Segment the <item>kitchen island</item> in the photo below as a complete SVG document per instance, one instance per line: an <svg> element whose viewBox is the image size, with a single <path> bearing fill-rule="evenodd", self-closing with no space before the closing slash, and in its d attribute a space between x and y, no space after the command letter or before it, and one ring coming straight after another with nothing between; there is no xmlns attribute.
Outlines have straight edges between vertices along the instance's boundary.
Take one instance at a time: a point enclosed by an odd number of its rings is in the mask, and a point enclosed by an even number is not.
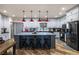
<svg viewBox="0 0 79 59"><path fill-rule="evenodd" d="M55 48L55 35L53 33L47 32L24 32L20 33L16 34L15 33L14 38L16 42L16 48L21 48L19 49L24 48L50 48L48 49L53 48Z"/></svg>

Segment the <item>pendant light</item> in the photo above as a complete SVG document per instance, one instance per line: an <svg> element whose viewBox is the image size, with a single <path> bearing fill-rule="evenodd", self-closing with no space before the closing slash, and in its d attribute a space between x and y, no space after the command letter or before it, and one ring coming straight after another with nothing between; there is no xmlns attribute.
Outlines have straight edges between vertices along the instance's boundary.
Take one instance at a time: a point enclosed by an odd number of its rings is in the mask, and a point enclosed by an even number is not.
<svg viewBox="0 0 79 59"><path fill-rule="evenodd" d="M39 9L38 13L39 11L39 21L38 19L39 23L41 21L40 17L40 13L41 11Z"/></svg>
<svg viewBox="0 0 79 59"><path fill-rule="evenodd" d="M24 18L25 14L25 11L23 9L23 17L22 21L25 22L25 16Z"/></svg>
<svg viewBox="0 0 79 59"><path fill-rule="evenodd" d="M46 21L48 21L48 9L46 12L47 16Z"/></svg>
<svg viewBox="0 0 79 59"><path fill-rule="evenodd" d="M31 9L30 13L31 11L31 20L29 21L33 22L32 13L33 11Z"/></svg>

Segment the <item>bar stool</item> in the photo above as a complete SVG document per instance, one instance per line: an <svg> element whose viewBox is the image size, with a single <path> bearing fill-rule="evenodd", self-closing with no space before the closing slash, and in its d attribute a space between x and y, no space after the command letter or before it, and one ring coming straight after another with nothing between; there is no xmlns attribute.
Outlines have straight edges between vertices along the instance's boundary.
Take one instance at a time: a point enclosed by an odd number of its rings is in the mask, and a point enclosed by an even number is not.
<svg viewBox="0 0 79 59"><path fill-rule="evenodd" d="M44 39L44 41L43 48L47 48L48 47L47 43L47 39Z"/></svg>
<svg viewBox="0 0 79 59"><path fill-rule="evenodd" d="M23 48L27 47L26 46L26 37L24 36L20 36L20 49Z"/></svg>
<svg viewBox="0 0 79 59"><path fill-rule="evenodd" d="M44 38L44 41L43 48L47 48L50 49L51 47L51 39L49 37L45 37L47 38Z"/></svg>
<svg viewBox="0 0 79 59"><path fill-rule="evenodd" d="M51 38L48 38L47 43L49 50L51 47Z"/></svg>
<svg viewBox="0 0 79 59"><path fill-rule="evenodd" d="M28 46L28 40L26 35L25 40L24 46L26 50L27 47L28 49L29 44Z"/></svg>
<svg viewBox="0 0 79 59"><path fill-rule="evenodd" d="M41 38L37 38L36 41L36 48L41 48Z"/></svg>
<svg viewBox="0 0 79 59"><path fill-rule="evenodd" d="M34 40L31 36L31 38L29 38L29 42L28 47L30 48L34 48Z"/></svg>

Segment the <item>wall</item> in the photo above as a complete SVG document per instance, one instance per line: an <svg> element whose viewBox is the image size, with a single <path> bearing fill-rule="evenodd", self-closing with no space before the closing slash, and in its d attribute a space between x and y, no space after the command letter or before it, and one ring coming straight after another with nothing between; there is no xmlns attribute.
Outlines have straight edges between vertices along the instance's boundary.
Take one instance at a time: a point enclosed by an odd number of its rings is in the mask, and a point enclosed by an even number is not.
<svg viewBox="0 0 79 59"><path fill-rule="evenodd" d="M57 25L61 28L63 24L66 24L67 23L66 16L64 16L58 19L59 21L59 25Z"/></svg>
<svg viewBox="0 0 79 59"><path fill-rule="evenodd" d="M66 16L66 20L68 20L68 22L74 21L78 20L79 11L79 7L75 7L75 8L67 12Z"/></svg>
<svg viewBox="0 0 79 59"><path fill-rule="evenodd" d="M1 14L0 15L0 37L1 35L4 39L5 40L10 39L11 33L10 23L12 20L12 18L5 16ZM1 28L7 28L7 32L8 32L10 33L1 34Z"/></svg>
<svg viewBox="0 0 79 59"><path fill-rule="evenodd" d="M57 19L49 19L50 21L48 23L48 28L58 28L59 26L59 20Z"/></svg>
<svg viewBox="0 0 79 59"><path fill-rule="evenodd" d="M1 35L1 30L2 24L1 26L2 23L1 16L0 14L0 33Z"/></svg>
<svg viewBox="0 0 79 59"><path fill-rule="evenodd" d="M66 16L63 17L58 19L60 22L59 23L61 28L62 26L62 24L66 24L67 26L67 28L69 28L68 23L74 21L78 21L79 19L79 7L78 6L74 8L66 13Z"/></svg>
<svg viewBox="0 0 79 59"><path fill-rule="evenodd" d="M53 19L49 19L49 21L47 22L41 21L43 22L38 22L38 19L34 19L33 18L34 22L30 22L30 19L26 19L26 22L24 22L24 28L38 28L38 31L42 30L40 28L40 23L47 23L47 31L49 27L50 28L54 28L59 27L58 24L59 26L59 20Z"/></svg>
<svg viewBox="0 0 79 59"><path fill-rule="evenodd" d="M9 29L9 20L7 16L1 15L0 16L0 29L4 27L5 29L6 27L8 32Z"/></svg>
<svg viewBox="0 0 79 59"><path fill-rule="evenodd" d="M74 21L79 21L79 7L76 7L66 13L66 15L56 20L58 20L58 24L56 21L56 24L59 25L57 26L61 28L63 24L66 24L68 29L69 27L68 23ZM55 33L56 35L57 38L59 35L59 33Z"/></svg>

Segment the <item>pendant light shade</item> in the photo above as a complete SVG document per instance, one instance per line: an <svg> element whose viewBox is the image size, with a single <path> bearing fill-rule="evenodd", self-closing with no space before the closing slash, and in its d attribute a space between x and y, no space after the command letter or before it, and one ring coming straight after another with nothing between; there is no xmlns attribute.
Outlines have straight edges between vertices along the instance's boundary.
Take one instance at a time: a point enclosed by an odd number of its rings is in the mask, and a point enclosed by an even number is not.
<svg viewBox="0 0 79 59"><path fill-rule="evenodd" d="M32 17L30 21L33 22L33 21Z"/></svg>
<svg viewBox="0 0 79 59"><path fill-rule="evenodd" d="M48 18L46 20L48 23Z"/></svg>
<svg viewBox="0 0 79 59"><path fill-rule="evenodd" d="M30 13L31 11L31 20L29 21L33 22L32 13L33 11L31 9Z"/></svg>
<svg viewBox="0 0 79 59"><path fill-rule="evenodd" d="M41 21L40 17L38 21L41 22Z"/></svg>
<svg viewBox="0 0 79 59"><path fill-rule="evenodd" d="M24 17L22 21L26 22L25 21L25 19Z"/></svg>

